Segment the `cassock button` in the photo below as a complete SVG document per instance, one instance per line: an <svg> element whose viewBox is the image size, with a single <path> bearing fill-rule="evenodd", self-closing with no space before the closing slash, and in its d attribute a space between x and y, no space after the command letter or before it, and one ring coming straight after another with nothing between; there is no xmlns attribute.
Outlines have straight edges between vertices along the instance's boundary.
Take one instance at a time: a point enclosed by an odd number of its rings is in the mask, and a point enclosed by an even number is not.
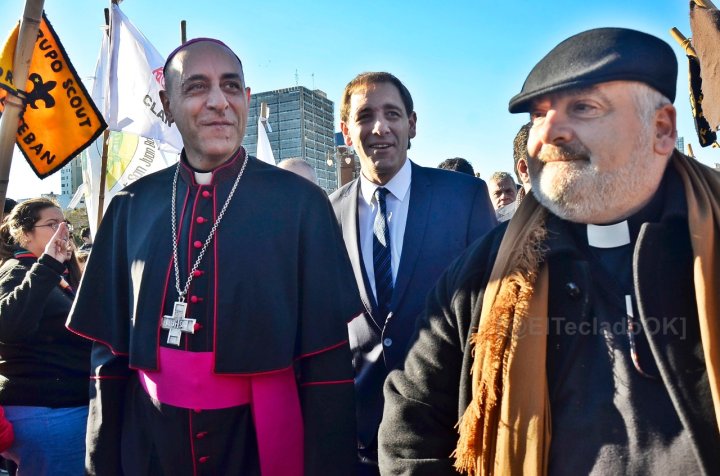
<svg viewBox="0 0 720 476"><path fill-rule="evenodd" d="M207 220L203 217L197 217L196 219L196 223L201 224L205 223Z"/></svg>
<svg viewBox="0 0 720 476"><path fill-rule="evenodd" d="M199 463L206 463L209 459L209 457L207 456L203 456L198 459Z"/></svg>
<svg viewBox="0 0 720 476"><path fill-rule="evenodd" d="M202 247L203 243L200 241L195 241L193 244L193 246L197 249L203 248Z"/></svg>
<svg viewBox="0 0 720 476"><path fill-rule="evenodd" d="M198 303L203 301L203 298L197 297L199 296L192 295L190 298L190 302L194 304Z"/></svg>
<svg viewBox="0 0 720 476"><path fill-rule="evenodd" d="M196 332L200 330L203 326L199 323L196 322L193 327L194 332Z"/></svg>
<svg viewBox="0 0 720 476"><path fill-rule="evenodd" d="M202 412L202 409L197 409L197 408L192 411L197 414L198 414Z"/></svg>
<svg viewBox="0 0 720 476"><path fill-rule="evenodd" d="M392 346L393 342L394 341L390 338L386 338L383 340L383 344L387 347L388 347Z"/></svg>
<svg viewBox="0 0 720 476"><path fill-rule="evenodd" d="M193 276L195 277L199 277L203 275L204 273L204 272L200 270L196 270L193 272Z"/></svg>
<svg viewBox="0 0 720 476"><path fill-rule="evenodd" d="M206 435L207 437L208 432L204 431L202 432L200 432L195 435L197 439L203 439Z"/></svg>
<svg viewBox="0 0 720 476"><path fill-rule="evenodd" d="M202 192L202 196L205 198L209 198L211 196L211 192L207 190L205 190Z"/></svg>
<svg viewBox="0 0 720 476"><path fill-rule="evenodd" d="M577 298L581 295L581 291L579 287L576 283L572 282L568 282L565 286L566 291L568 295L572 298Z"/></svg>

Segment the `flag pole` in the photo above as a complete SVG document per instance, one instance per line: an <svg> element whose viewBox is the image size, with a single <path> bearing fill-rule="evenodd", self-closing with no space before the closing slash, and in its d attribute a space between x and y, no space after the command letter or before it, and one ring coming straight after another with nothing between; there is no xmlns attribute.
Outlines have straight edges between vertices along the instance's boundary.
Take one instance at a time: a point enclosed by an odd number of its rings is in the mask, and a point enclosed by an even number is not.
<svg viewBox="0 0 720 476"><path fill-rule="evenodd" d="M109 130L107 129L103 132L101 161L100 178L98 197L98 204L96 228L96 231L99 227L103 216L103 212L105 196L105 189L106 179ZM110 37L110 12L108 8L104 9L106 27L107 25L106 34ZM115 0L111 3L117 4Z"/></svg>
<svg viewBox="0 0 720 476"><path fill-rule="evenodd" d="M20 26L18 40L15 52L13 68L13 79L15 87L24 89L28 78L29 68L38 33L44 4L44 0L26 0L24 11ZM5 101L5 109L0 121L0 202L4 206L9 180L13 151L17 134L19 116L24 110L24 104L22 100L13 94L8 94Z"/></svg>
<svg viewBox="0 0 720 476"><path fill-rule="evenodd" d="M685 51L686 55L689 56L698 57L692 45L690 40L683 35L676 27L672 27L670 30L671 35Z"/></svg>
<svg viewBox="0 0 720 476"><path fill-rule="evenodd" d="M717 9L717 8L713 3L711 0L693 0L693 4L694 3L700 7L708 9Z"/></svg>
<svg viewBox="0 0 720 476"><path fill-rule="evenodd" d="M96 231L99 227L104 213L105 190L108 155L108 145L110 132L107 128L103 133L101 163L98 199L98 205ZM112 26L110 20L110 11L106 7L104 10L106 26L108 26L106 34L110 36ZM112 0L110 4L118 5L118 0ZM110 48L112 49L112 45L108 43Z"/></svg>

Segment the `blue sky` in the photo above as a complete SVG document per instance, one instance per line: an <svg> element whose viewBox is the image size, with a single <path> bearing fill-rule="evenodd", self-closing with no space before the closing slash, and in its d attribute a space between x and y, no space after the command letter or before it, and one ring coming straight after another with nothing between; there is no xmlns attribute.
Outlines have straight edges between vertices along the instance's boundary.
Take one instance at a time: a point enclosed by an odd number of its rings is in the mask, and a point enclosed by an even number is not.
<svg viewBox="0 0 720 476"><path fill-rule="evenodd" d="M667 31L674 26L690 37L687 0L612 0L581 2L565 0L465 1L426 2L364 0L360 2L266 0L261 2L160 0L126 0L119 6L164 56L180 43L180 20L187 20L188 37L213 36L227 42L243 60L247 84L257 92L299 85L323 90L336 104L336 127L338 123L337 104L345 84L360 71L381 70L392 72L406 84L413 95L418 118L418 133L410 153L411 160L432 167L448 157L466 157L485 178L495 171L512 169L512 140L519 127L527 120L527 116L507 113L508 100L519 91L531 67L556 44L572 34L599 26L622 26L642 30L667 40L676 52L681 65L678 83L678 130L705 164L720 162L720 150L699 148L687 98L687 63L683 52ZM81 77L88 78L93 74L100 43L105 0L45 0L45 10ZM59 173L43 181L36 180L20 153L16 153L13 163L8 196L21 198L51 191L60 193ZM0 31L3 41L21 14L24 3L19 0L4 0Z"/></svg>

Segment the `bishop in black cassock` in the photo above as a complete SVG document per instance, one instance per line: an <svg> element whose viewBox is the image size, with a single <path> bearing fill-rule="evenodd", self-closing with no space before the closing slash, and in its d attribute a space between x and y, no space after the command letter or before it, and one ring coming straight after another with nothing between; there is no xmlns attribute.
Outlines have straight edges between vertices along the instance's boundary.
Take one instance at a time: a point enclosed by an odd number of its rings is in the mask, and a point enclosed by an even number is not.
<svg viewBox="0 0 720 476"><path fill-rule="evenodd" d="M211 185L198 185L188 164L181 163L178 187L179 252L181 275L186 276L199 253L195 244L204 240L244 161L249 161L233 200L189 290L187 316L196 320L194 334L183 333L180 348L167 343L169 331L161 328L163 316L171 314L176 295L174 291L169 199L174 168L166 169L133 184L113 199L99 231L69 323L71 330L93 339L89 458L97 474L145 474L205 474L260 474L252 403L214 410L181 408L153 400L141 384L138 371L164 371L164 352L212 352L212 370L215 374L254 379L285 370L293 375L302 411L306 474L345 474L337 469L354 462L353 376L345 324L359 308L356 287L342 240L329 204L322 190L297 176L244 155L243 149L225 166L215 171Z"/></svg>
<svg viewBox="0 0 720 476"><path fill-rule="evenodd" d="M136 181L113 198L101 225L67 327L93 340L90 412L88 426L86 472L101 475L350 475L355 457L353 379L346 324L362 308L341 234L324 191L302 178L251 157L240 145L208 172L192 168L188 151L206 139L222 146L225 135L242 140L250 91L240 85L241 70L226 48L213 40L191 41L182 46L187 49L179 64L186 69L174 79L183 83L172 110L182 133L194 126L200 132L184 135L185 147L179 164ZM190 276L191 281L185 301L186 309L176 314L178 294ZM178 120L178 115L190 101L206 103ZM208 237L227 201L231 200L211 241ZM194 66L189 89L183 75ZM240 116L241 127L233 128Z"/></svg>

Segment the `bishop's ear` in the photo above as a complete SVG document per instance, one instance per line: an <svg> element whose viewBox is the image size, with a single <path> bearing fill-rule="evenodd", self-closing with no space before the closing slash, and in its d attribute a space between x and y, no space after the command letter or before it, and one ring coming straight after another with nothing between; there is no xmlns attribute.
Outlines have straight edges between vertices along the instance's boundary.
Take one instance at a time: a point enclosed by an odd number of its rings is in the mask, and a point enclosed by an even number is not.
<svg viewBox="0 0 720 476"><path fill-rule="evenodd" d="M166 90L160 90L159 93L160 99L162 103L166 118L167 118L170 123L174 123L174 118L173 120L172 114L170 110L169 99Z"/></svg>
<svg viewBox="0 0 720 476"><path fill-rule="evenodd" d="M677 138L676 121L676 110L672 104L666 104L656 110L654 121L655 130L654 147L654 152L659 155L664 156L669 156L675 147Z"/></svg>

